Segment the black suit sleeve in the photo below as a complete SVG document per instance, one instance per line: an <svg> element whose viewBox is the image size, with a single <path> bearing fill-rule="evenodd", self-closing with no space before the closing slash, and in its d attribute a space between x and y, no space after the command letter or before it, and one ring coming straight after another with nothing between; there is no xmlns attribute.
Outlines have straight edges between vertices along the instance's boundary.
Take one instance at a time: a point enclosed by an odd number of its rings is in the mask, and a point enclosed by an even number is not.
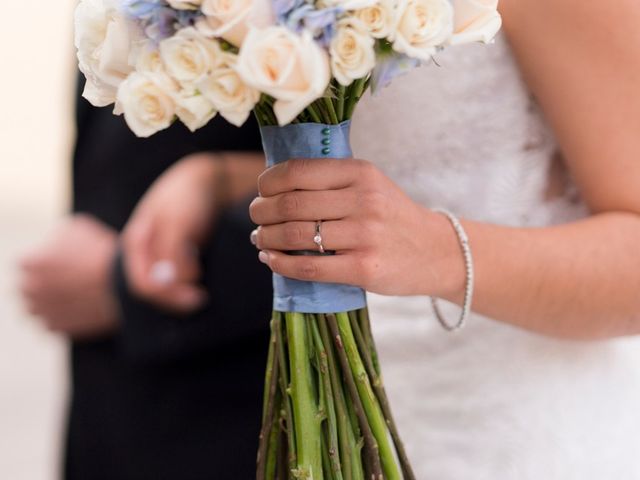
<svg viewBox="0 0 640 480"><path fill-rule="evenodd" d="M265 266L258 262L255 248L248 242L249 234L254 227L247 215L248 201L231 209L224 214L209 246L202 259L204 268L203 283L209 293L210 300L206 307L192 315L184 317L173 315L157 309L132 295L128 287L122 264L122 255L117 256L114 272L115 291L121 308L122 326L120 337L123 355L126 359L136 362L166 362L197 355L207 349L226 348L239 339L265 334L268 327L272 299L271 274Z"/></svg>
<svg viewBox="0 0 640 480"><path fill-rule="evenodd" d="M194 355L206 349L229 344L248 336L264 334L268 329L269 313L271 309L271 275L257 260L256 251L247 239L253 226L248 218L248 200L246 205L239 205L222 214L209 245L203 248L203 281L211 300L206 308L194 315L184 318L157 310L132 296L128 288L119 257L115 266L115 291L122 310L123 328L117 339L127 357L152 361L162 361ZM218 117L197 132L191 133L179 122L147 139L136 138L121 117L114 116L111 108L95 108L79 96L83 85L81 80L78 86L77 117L77 138L74 155L74 211L89 213L119 231L125 226L132 211L153 182L183 156L202 151L262 151L257 122L252 118L241 128L236 128Z"/></svg>

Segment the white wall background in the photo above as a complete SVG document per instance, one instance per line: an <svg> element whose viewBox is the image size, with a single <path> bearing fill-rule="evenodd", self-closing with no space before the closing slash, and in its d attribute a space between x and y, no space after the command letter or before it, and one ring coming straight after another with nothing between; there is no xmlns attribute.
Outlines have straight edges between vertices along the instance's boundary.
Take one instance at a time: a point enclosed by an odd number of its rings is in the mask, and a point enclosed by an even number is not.
<svg viewBox="0 0 640 480"><path fill-rule="evenodd" d="M0 480L52 480L57 478L65 388L65 345L39 328L32 319L23 314L15 294L15 263L20 253L42 240L66 207L69 164L68 155L71 135L73 72L72 23L73 0L33 0L27 8L23 2L3 2L3 22L0 31L0 59L2 63L0 78L0 453Z"/></svg>

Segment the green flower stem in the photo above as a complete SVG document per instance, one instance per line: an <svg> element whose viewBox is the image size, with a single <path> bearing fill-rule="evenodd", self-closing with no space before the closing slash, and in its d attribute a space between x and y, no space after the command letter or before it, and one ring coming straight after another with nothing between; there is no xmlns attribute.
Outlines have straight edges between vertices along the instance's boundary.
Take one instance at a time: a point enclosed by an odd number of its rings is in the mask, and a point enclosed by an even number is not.
<svg viewBox="0 0 640 480"><path fill-rule="evenodd" d="M278 374L281 391L285 424L287 437L288 455L288 461L289 465L287 478L293 479L293 472L297 466L297 455L295 438L293 408L292 409L289 387L289 377L287 369L287 364L283 331L284 326L282 320L282 313L276 313L274 317L274 324L275 324L277 352L279 360L278 367L279 365Z"/></svg>
<svg viewBox="0 0 640 480"><path fill-rule="evenodd" d="M366 307L357 311L358 320L370 354L373 365L376 372L379 376L382 376L381 371L377 350L371 329L371 325L367 308Z"/></svg>
<svg viewBox="0 0 640 480"><path fill-rule="evenodd" d="M386 480L402 480L401 474L396 463L393 448L389 441L389 433L384 415L373 390L367 372L360 356L351 326L348 314L340 312L337 316L337 321L345 352L349 361L351 372L356 381L357 389L372 432L377 443Z"/></svg>
<svg viewBox="0 0 640 480"><path fill-rule="evenodd" d="M277 364L275 363L277 359L276 352L276 333L274 328L275 318L272 318L270 325L270 330L271 332L267 360L267 364L265 376L263 410L263 427L266 420L269 406L271 381L275 375L277 379Z"/></svg>
<svg viewBox="0 0 640 480"><path fill-rule="evenodd" d="M265 109L270 121L270 125L278 126L278 121L274 111L272 105L266 105Z"/></svg>
<svg viewBox="0 0 640 480"><path fill-rule="evenodd" d="M314 315L311 324L317 358L318 366L321 378L321 390L323 394L324 404L327 422L327 435L328 457L330 461L332 476L334 480L343 480L339 451L338 430L333 389L331 383L328 360L328 355L321 336L318 325L318 317Z"/></svg>
<svg viewBox="0 0 640 480"><path fill-rule="evenodd" d="M266 474L266 480L276 480L276 475L277 461L278 441L280 436L279 423L279 417L276 415L272 415L272 422L267 451L266 466L265 464ZM280 399L278 395L274 404L274 412L278 412L279 408ZM258 469L258 477L260 471Z"/></svg>
<svg viewBox="0 0 640 480"><path fill-rule="evenodd" d="M371 468L371 472L375 480L383 480L382 468L380 463L379 448L378 444L368 420L365 408L354 377L357 369L351 367L348 353L346 351L343 341L339 321L335 315L329 313L326 317L333 336L337 354L341 364L343 376L353 404L364 439L365 445L365 452L368 457L368 464ZM394 477L387 480L398 480L400 477ZM344 314L337 314L339 318Z"/></svg>
<svg viewBox="0 0 640 480"><path fill-rule="evenodd" d="M346 89L344 85L338 84L337 90L336 113L340 123L346 120L344 115L345 109L345 95Z"/></svg>
<svg viewBox="0 0 640 480"><path fill-rule="evenodd" d="M311 367L308 333L305 316L298 313L286 313L285 318L288 340L291 382L291 396L292 400L296 441L297 468L293 476L300 480L318 480L322 479L321 424L315 398Z"/></svg>
<svg viewBox="0 0 640 480"><path fill-rule="evenodd" d="M318 327L323 343L326 347L327 357L327 363L331 385L335 403L340 457L344 480L363 480L363 475L357 475L358 470L357 467L360 463L360 457L359 450L357 446L356 437L352 428L350 421L338 366L335 356L333 345L325 317L321 315L318 320Z"/></svg>
<svg viewBox="0 0 640 480"><path fill-rule="evenodd" d="M318 123L324 123L320 112L315 104L312 104L308 106L306 110L309 114L313 121L313 122Z"/></svg>
<svg viewBox="0 0 640 480"><path fill-rule="evenodd" d="M325 124L329 125L333 122L331 122L331 117L327 109L327 107L323 99L319 99L314 102L314 104L318 111L320 112L323 124Z"/></svg>
<svg viewBox="0 0 640 480"><path fill-rule="evenodd" d="M333 101L330 97L325 97L323 98L326 108L331 120L331 124L336 125L340 123L334 106Z"/></svg>
<svg viewBox="0 0 640 480"><path fill-rule="evenodd" d="M324 475L323 480L335 480L334 471L333 472L331 461L329 456L330 448L328 444L327 436L325 430L322 433L322 451L323 473Z"/></svg>
<svg viewBox="0 0 640 480"><path fill-rule="evenodd" d="M275 320L272 320L272 330L268 356L267 367L265 378L265 398L263 406L263 422L259 438L259 447L257 459L257 480L263 480L266 478L273 478L273 474L269 477L269 469L267 466L269 459L275 456L275 443L278 439L272 435L275 419L277 419L277 402L276 396L278 384L278 357L274 354L277 346L275 331ZM273 469L275 469L275 462L273 462Z"/></svg>
<svg viewBox="0 0 640 480"><path fill-rule="evenodd" d="M268 125L268 119L265 115L260 104L256 104L253 111L256 119L259 125L259 126L263 126Z"/></svg>
<svg viewBox="0 0 640 480"><path fill-rule="evenodd" d="M388 428L391 434L405 480L415 480L415 476L407 456L405 448L400 436L392 413L382 377L375 368L369 348L359 325L357 312L350 312L349 316L354 337L368 375L381 408Z"/></svg>
<svg viewBox="0 0 640 480"><path fill-rule="evenodd" d="M362 435L358 418L355 410L354 403L351 398L351 395L346 395L346 402L348 417L351 423L352 428L357 438L361 438L364 442ZM343 384L345 383L343 378Z"/></svg>
<svg viewBox="0 0 640 480"><path fill-rule="evenodd" d="M272 97L268 95L263 95L261 99L261 102L268 105L272 107L274 105L275 101L276 100Z"/></svg>
<svg viewBox="0 0 640 480"><path fill-rule="evenodd" d="M288 459L287 436L286 432L280 427L278 438L277 466L277 472L276 480L287 480L291 470L288 465ZM286 421L283 414L280 418L280 421Z"/></svg>
<svg viewBox="0 0 640 480"><path fill-rule="evenodd" d="M347 120L352 118L355 108L358 102L362 96L365 90L365 86L367 85L367 78L362 78L357 80L350 86L347 101L346 99L345 115L345 119Z"/></svg>
<svg viewBox="0 0 640 480"><path fill-rule="evenodd" d="M350 431L350 442L352 442L352 474L354 479L360 479L371 478L366 476L363 468L362 453L364 445L364 438L361 434L359 425L359 421L356 415L351 394L345 394L345 401L348 420L351 428ZM340 381L344 390L345 385L344 381Z"/></svg>

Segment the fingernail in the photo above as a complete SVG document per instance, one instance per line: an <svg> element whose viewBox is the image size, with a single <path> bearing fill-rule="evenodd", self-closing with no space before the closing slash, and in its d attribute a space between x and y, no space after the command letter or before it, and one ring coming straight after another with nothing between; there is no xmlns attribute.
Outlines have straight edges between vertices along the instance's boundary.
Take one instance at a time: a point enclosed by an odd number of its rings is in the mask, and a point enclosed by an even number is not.
<svg viewBox="0 0 640 480"><path fill-rule="evenodd" d="M269 261L269 254L263 251L262 250L259 254L259 258L260 262L261 262L268 265Z"/></svg>
<svg viewBox="0 0 640 480"><path fill-rule="evenodd" d="M257 240L258 230L256 229L252 231L250 235L250 240L252 244L252 245L256 246L257 244Z"/></svg>
<svg viewBox="0 0 640 480"><path fill-rule="evenodd" d="M153 282L160 285L166 285L170 284L174 282L176 278L176 269L173 263L166 260L155 262L155 264L152 267L150 273L150 277Z"/></svg>

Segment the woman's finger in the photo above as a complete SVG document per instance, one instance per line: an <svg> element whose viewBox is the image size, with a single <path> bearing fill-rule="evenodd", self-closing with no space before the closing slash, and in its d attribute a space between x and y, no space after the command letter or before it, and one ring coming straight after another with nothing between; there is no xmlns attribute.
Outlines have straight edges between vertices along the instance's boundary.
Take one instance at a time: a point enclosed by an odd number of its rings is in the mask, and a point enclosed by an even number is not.
<svg viewBox="0 0 640 480"><path fill-rule="evenodd" d="M328 256L295 256L276 251L260 251L259 260L269 266L274 272L286 277L299 280L327 283L337 283L349 285L358 285L362 279L362 263L356 255L347 253Z"/></svg>
<svg viewBox="0 0 640 480"><path fill-rule="evenodd" d="M339 220L349 216L354 213L357 203L356 192L350 189L317 191L293 191L270 197L258 197L252 203L250 209L251 218L257 225L270 225L296 221Z"/></svg>
<svg viewBox="0 0 640 480"><path fill-rule="evenodd" d="M361 180L367 180L370 174L375 174L375 168L369 162L353 159L296 159L274 166L267 170L259 177L258 181L260 196L269 197L290 191L299 190L333 190L346 188Z"/></svg>
<svg viewBox="0 0 640 480"><path fill-rule="evenodd" d="M317 233L315 222L289 222L282 224L260 227L256 232L256 247L261 250L277 250L281 251L302 250L318 250L318 245L315 241ZM320 234L324 250L339 251L354 249L362 245L362 230L352 221L345 220L343 221L326 221L321 223Z"/></svg>

